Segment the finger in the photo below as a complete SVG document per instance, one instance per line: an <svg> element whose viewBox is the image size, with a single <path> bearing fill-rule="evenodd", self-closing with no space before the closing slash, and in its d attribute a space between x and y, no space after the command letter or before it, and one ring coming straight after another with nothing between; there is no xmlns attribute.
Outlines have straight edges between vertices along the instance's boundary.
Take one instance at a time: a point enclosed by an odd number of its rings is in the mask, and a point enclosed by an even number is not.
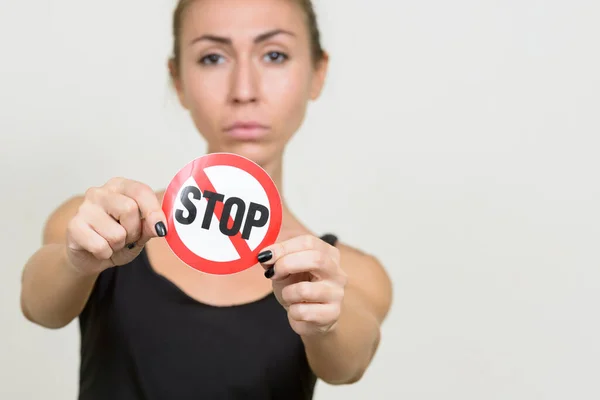
<svg viewBox="0 0 600 400"><path fill-rule="evenodd" d="M277 280L281 280L285 279L291 275L305 272L309 272L321 278L326 277L334 269L335 265L334 260L326 253L322 251L310 250L290 254L280 257L273 266L273 274L270 279Z"/></svg>
<svg viewBox="0 0 600 400"><path fill-rule="evenodd" d="M325 303L334 302L343 299L343 289L323 281L313 282L304 281L289 285L283 288L281 293L282 299L286 306L298 303Z"/></svg>
<svg viewBox="0 0 600 400"><path fill-rule="evenodd" d="M88 204L83 207L82 213L88 225L101 237L105 240L114 252L121 250L125 245L127 234L125 228L121 225L98 205L94 204Z"/></svg>
<svg viewBox="0 0 600 400"><path fill-rule="evenodd" d="M82 218L76 217L71 221L69 230L73 241L77 248L76 250L81 250L89 252L98 260L109 260L114 253L108 242L101 236L87 223Z"/></svg>
<svg viewBox="0 0 600 400"><path fill-rule="evenodd" d="M124 180L120 182L118 189L119 193L131 198L136 201L143 221L142 234L139 243L143 244L153 237L161 237L166 236L167 232L166 223L166 217L159 202L158 198L154 191L148 186L140 182L129 180Z"/></svg>
<svg viewBox="0 0 600 400"><path fill-rule="evenodd" d="M102 196L100 200L102 207L126 230L126 243L129 244L133 243L139 240L142 232L142 225L140 211L137 202L131 198L119 193L111 192L107 191L106 195Z"/></svg>
<svg viewBox="0 0 600 400"><path fill-rule="evenodd" d="M299 303L290 305L288 312L289 318L298 321L310 323L319 326L325 326L329 325L339 317L340 313L340 303L334 303L322 304L314 303Z"/></svg>
<svg viewBox="0 0 600 400"><path fill-rule="evenodd" d="M323 241L321 239L311 235L301 235L288 240L274 244L266 248L259 254L258 258L259 262L265 266L273 265L281 258L294 253L310 250L321 250L325 252L331 251L331 246Z"/></svg>

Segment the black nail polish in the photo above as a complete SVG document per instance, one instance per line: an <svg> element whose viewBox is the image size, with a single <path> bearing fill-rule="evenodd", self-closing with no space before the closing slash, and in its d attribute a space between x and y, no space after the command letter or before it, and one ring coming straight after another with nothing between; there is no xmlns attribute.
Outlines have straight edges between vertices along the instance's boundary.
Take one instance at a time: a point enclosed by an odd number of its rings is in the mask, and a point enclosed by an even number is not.
<svg viewBox="0 0 600 400"><path fill-rule="evenodd" d="M127 245L127 247L129 250L133 249L136 245L136 243L131 243Z"/></svg>
<svg viewBox="0 0 600 400"><path fill-rule="evenodd" d="M266 262L272 259L273 255L272 251L268 250L268 251L261 252L258 256L258 260L261 264L262 263Z"/></svg>
<svg viewBox="0 0 600 400"><path fill-rule="evenodd" d="M167 232L166 228L163 222L161 221L155 225L156 232L159 237L163 237L166 236Z"/></svg>
<svg viewBox="0 0 600 400"><path fill-rule="evenodd" d="M264 274L267 279L271 279L274 275L275 274L274 267L271 267L267 269Z"/></svg>

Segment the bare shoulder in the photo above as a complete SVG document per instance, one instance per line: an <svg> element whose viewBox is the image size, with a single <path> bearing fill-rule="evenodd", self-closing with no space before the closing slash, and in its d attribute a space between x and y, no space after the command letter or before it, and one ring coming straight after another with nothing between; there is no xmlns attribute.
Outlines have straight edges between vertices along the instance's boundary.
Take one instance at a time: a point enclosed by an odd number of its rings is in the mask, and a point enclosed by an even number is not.
<svg viewBox="0 0 600 400"><path fill-rule="evenodd" d="M357 248L339 242L335 245L339 250L340 254L341 266L348 276L348 286L351 290L355 289L367 299L372 306L380 322L383 322L387 315L391 306L393 291L391 280L385 268L379 260L375 256Z"/></svg>
<svg viewBox="0 0 600 400"><path fill-rule="evenodd" d="M76 195L66 200L55 209L46 220L43 230L43 244L60 243L64 243L66 239L66 233L69 222L77 213L79 208L84 200L84 195Z"/></svg>

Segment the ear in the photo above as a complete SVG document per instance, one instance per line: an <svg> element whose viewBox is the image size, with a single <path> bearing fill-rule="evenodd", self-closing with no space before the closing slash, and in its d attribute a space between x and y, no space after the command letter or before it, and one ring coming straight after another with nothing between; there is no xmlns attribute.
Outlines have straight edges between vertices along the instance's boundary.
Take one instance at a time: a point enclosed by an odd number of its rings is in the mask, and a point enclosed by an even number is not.
<svg viewBox="0 0 600 400"><path fill-rule="evenodd" d="M182 82L180 77L179 72L175 64L173 59L169 59L168 63L168 67L172 83L177 93L179 100L180 104L186 109L188 109L187 105L186 105Z"/></svg>
<svg viewBox="0 0 600 400"><path fill-rule="evenodd" d="M317 64L314 71L312 83L310 96L312 100L316 100L320 95L324 86L329 64L329 54L325 51L321 60Z"/></svg>

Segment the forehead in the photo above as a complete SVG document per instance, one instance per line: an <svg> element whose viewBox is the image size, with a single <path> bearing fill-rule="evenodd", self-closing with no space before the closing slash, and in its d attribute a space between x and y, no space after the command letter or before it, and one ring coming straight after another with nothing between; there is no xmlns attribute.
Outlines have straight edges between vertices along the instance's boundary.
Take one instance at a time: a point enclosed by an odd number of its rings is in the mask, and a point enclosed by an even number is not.
<svg viewBox="0 0 600 400"><path fill-rule="evenodd" d="M206 33L242 39L252 38L260 34L273 29L282 29L291 31L298 35L305 34L304 15L298 3L292 0L196 0L190 4L183 18L182 33L183 38L191 38Z"/></svg>

